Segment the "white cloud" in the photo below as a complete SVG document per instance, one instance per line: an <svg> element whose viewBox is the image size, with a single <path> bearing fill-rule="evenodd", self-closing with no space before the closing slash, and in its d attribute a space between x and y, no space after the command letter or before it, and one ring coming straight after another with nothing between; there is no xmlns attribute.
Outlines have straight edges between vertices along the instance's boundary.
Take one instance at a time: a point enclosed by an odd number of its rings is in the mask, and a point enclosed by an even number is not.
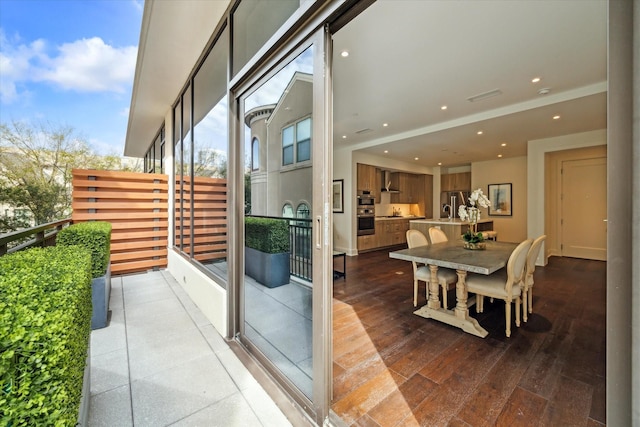
<svg viewBox="0 0 640 427"><path fill-rule="evenodd" d="M64 44L58 48L60 55L47 61L49 66L40 71L36 78L54 83L64 89L85 92L124 92L126 87L132 83L135 67L137 51L136 47L115 48L104 43L100 37L95 37Z"/></svg>
<svg viewBox="0 0 640 427"><path fill-rule="evenodd" d="M10 103L18 98L18 88L16 84L21 83L29 72L31 65L31 61L42 57L46 45L43 40L37 40L28 45L22 44L16 46L12 46L12 40L6 37L4 32L0 27L0 45L2 48L0 51L0 100L4 103ZM14 40L17 41L20 39L16 36Z"/></svg>
<svg viewBox="0 0 640 427"><path fill-rule="evenodd" d="M0 68L1 72L0 85L0 95L2 103L8 104L17 99L29 82L41 82L50 83L64 90L83 92L109 92L124 93L133 82L138 47L130 46L117 48L104 43L99 37L78 40L57 47L57 55L48 55L47 44L44 40L37 40L29 44L22 43L17 36L10 41L0 29Z"/></svg>

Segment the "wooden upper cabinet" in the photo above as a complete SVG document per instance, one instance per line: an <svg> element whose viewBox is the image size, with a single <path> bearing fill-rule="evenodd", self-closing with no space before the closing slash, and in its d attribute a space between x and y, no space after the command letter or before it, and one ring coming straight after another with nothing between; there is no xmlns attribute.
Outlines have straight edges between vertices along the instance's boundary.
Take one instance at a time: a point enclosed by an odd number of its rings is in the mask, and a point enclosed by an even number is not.
<svg viewBox="0 0 640 427"><path fill-rule="evenodd" d="M445 174L441 175L441 191L471 191L471 172L464 172L460 173Z"/></svg>
<svg viewBox="0 0 640 427"><path fill-rule="evenodd" d="M369 191L372 196L379 202L381 184L380 181L380 174L375 166L357 163L357 191Z"/></svg>
<svg viewBox="0 0 640 427"><path fill-rule="evenodd" d="M421 174L416 174L401 172L396 172L391 174L392 187L399 190L399 193L392 193L390 199L391 204L392 203L424 204L425 196L425 175Z"/></svg>

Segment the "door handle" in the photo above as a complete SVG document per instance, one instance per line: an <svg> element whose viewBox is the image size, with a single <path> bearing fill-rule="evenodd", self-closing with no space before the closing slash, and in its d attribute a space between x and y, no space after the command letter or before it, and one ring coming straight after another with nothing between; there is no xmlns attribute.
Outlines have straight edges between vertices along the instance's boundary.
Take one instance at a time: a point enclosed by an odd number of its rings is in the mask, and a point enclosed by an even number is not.
<svg viewBox="0 0 640 427"><path fill-rule="evenodd" d="M316 224L317 222L316 231L316 248L319 249L322 247L321 242L322 242L321 238L322 234L322 226L321 228L322 222L322 218L319 214L316 218Z"/></svg>

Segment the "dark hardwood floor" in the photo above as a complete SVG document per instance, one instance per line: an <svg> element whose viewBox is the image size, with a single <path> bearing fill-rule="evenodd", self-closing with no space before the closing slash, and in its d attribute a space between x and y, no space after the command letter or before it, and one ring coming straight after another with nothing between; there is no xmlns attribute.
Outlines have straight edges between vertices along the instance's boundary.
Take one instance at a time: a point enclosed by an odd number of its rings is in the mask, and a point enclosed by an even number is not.
<svg viewBox="0 0 640 427"><path fill-rule="evenodd" d="M333 335L333 410L350 426L600 426L605 424L605 366L606 262L551 257L547 266L535 268L533 314L518 329L513 323L511 338L505 338L504 301L485 302L485 312L477 316L474 306L469 311L490 334L484 339L473 336L453 327L414 315L412 266L409 262L390 259L386 250L367 253L347 258L347 278L334 280ZM424 285L421 281L420 305L425 304ZM449 291L449 305L455 302L455 291Z"/></svg>

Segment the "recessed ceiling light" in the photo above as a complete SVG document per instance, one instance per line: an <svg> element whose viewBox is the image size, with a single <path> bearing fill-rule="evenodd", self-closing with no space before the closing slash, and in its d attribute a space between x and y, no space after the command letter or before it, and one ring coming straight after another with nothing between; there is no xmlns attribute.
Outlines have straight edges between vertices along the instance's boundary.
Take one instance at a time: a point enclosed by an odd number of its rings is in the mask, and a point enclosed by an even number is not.
<svg viewBox="0 0 640 427"><path fill-rule="evenodd" d="M441 166L442 164L442 162L438 162L438 165Z"/></svg>
<svg viewBox="0 0 640 427"><path fill-rule="evenodd" d="M447 108L446 104L445 106L444 104L442 107L441 105L441 110L446 110Z"/></svg>
<svg viewBox="0 0 640 427"><path fill-rule="evenodd" d="M417 157L415 157L414 160L419 160L419 158Z"/></svg>
<svg viewBox="0 0 640 427"><path fill-rule="evenodd" d="M506 143L502 143L501 146L504 147L508 145Z"/></svg>
<svg viewBox="0 0 640 427"><path fill-rule="evenodd" d="M560 115L557 115L553 116L553 119L556 120L560 119Z"/></svg>
<svg viewBox="0 0 640 427"><path fill-rule="evenodd" d="M388 127L388 123L383 123L383 127Z"/></svg>
<svg viewBox="0 0 640 427"><path fill-rule="evenodd" d="M540 77L536 77L531 80L532 82L533 83L537 83L541 81L541 78Z"/></svg>
<svg viewBox="0 0 640 427"><path fill-rule="evenodd" d="M349 52L345 50L343 50L340 55L343 57L347 57L349 56Z"/></svg>
<svg viewBox="0 0 640 427"><path fill-rule="evenodd" d="M343 135L342 138L345 139L348 137L345 135Z"/></svg>
<svg viewBox="0 0 640 427"><path fill-rule="evenodd" d="M482 135L483 133L483 131L478 131L477 133L478 135Z"/></svg>
<svg viewBox="0 0 640 427"><path fill-rule="evenodd" d="M389 152L388 150L384 150L384 152L385 154Z"/></svg>
<svg viewBox="0 0 640 427"><path fill-rule="evenodd" d="M502 154L500 154L496 157L501 158L502 158Z"/></svg>

